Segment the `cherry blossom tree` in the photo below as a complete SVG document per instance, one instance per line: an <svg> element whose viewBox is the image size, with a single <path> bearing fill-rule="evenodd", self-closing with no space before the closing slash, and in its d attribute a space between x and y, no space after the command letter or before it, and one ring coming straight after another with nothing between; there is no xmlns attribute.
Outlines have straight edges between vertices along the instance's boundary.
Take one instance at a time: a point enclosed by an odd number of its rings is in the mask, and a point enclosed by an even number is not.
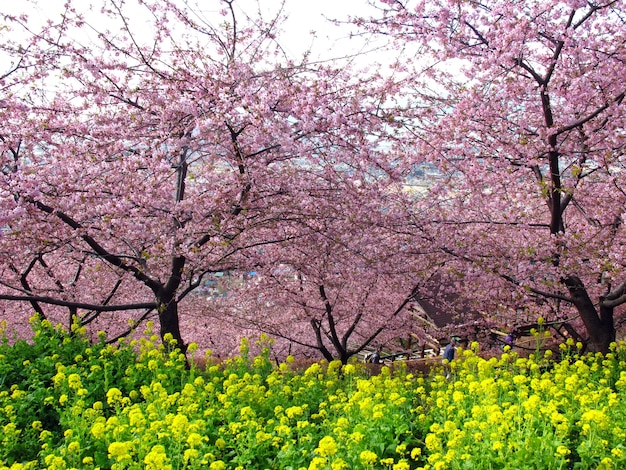
<svg viewBox="0 0 626 470"><path fill-rule="evenodd" d="M306 229L300 231L297 240L287 245L276 244L264 250L258 261L255 277L228 289L231 295L214 300L217 306L212 312L221 317L232 317L237 324L251 326L278 339L275 352L282 356L289 354L309 357L313 351L329 360L338 359L345 363L355 354L378 347L398 349L397 340L423 330L414 324L410 308L420 290L420 273L428 270L424 263L428 257L419 258L411 249L412 234L406 230L404 207L397 203L409 200L399 184L393 192L388 185L365 185L360 181L343 181L342 198L329 200L320 197L318 205L297 209L300 218L304 213ZM334 188L324 187L325 191L338 191L337 181L333 181ZM350 223L346 231L346 217Z"/></svg>
<svg viewBox="0 0 626 470"><path fill-rule="evenodd" d="M408 136L413 135L416 150L410 163L423 162L437 169L440 174L427 202L415 206L415 227L441 251L440 279L469 305L509 326L536 316L577 323L592 350L607 351L616 334L616 325L626 299L624 210L626 206L625 151L626 4L622 1L589 1L567 0L533 1L380 0L378 18L357 20L360 25L372 32L387 34L411 54L398 62L398 70L411 75L414 86L405 93L414 110L413 118L405 121Z"/></svg>
<svg viewBox="0 0 626 470"><path fill-rule="evenodd" d="M348 181L361 181L363 199L370 196L367 186L397 185L399 176L383 143L393 124L384 109L393 83L375 74L359 75L343 65L315 64L290 59L276 42L281 18L264 19L237 13L235 1L223 0L220 16L186 8L186 3L164 0L129 2L107 0L98 11L82 10L78 2L66 2L63 12L39 28L24 16L7 16L0 42L7 66L1 76L0 179L0 268L4 318L17 319L18 304L57 320L60 315L111 328L110 334L123 335L146 318L157 317L162 338L170 333L184 351L188 339L198 341L194 331L181 331L181 306L193 310L191 318L199 319L203 309L211 308L197 292L213 272L246 272L260 265L259 258L277 246L291 251L292 244L310 234L310 209L323 207L337 219L330 234L319 228L318 235L337 240L349 234L351 213L337 213L333 201L358 197L358 192L346 193Z"/></svg>

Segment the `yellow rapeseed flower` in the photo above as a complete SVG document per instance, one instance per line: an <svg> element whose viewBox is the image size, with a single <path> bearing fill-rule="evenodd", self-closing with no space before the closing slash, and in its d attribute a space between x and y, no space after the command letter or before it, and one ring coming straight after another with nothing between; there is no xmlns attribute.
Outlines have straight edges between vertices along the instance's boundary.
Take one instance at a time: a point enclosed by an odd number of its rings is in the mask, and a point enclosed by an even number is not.
<svg viewBox="0 0 626 470"><path fill-rule="evenodd" d="M611 470L615 468L614 464L611 458L607 457L606 457L601 460L601 461L597 468L597 470Z"/></svg>
<svg viewBox="0 0 626 470"><path fill-rule="evenodd" d="M117 388L113 387L113 388L109 389L106 394L107 399L107 403L112 406L119 402L121 402L123 396L121 391Z"/></svg>
<svg viewBox="0 0 626 470"><path fill-rule="evenodd" d="M176 436L182 436L186 432L189 425L189 421L186 415L178 414L174 416L174 417L172 422L170 426L172 433Z"/></svg>
<svg viewBox="0 0 626 470"><path fill-rule="evenodd" d="M77 390L82 387L81 379L79 375L75 373L73 373L68 376L67 381L68 379L68 385L70 389Z"/></svg>
<svg viewBox="0 0 626 470"><path fill-rule="evenodd" d="M559 458L563 458L570 454L571 452L568 448L562 445L560 446L558 446L555 452L555 457Z"/></svg>
<svg viewBox="0 0 626 470"><path fill-rule="evenodd" d="M184 452L183 457L183 461L187 463L191 461L195 461L199 458L199 453L197 449L186 449Z"/></svg>
<svg viewBox="0 0 626 470"><path fill-rule="evenodd" d="M132 442L112 442L108 448L109 458L114 458L118 462L131 459L130 451L132 447Z"/></svg>
<svg viewBox="0 0 626 470"><path fill-rule="evenodd" d="M148 454L144 457L145 469L148 470L171 470L172 467L166 454L165 449L163 445L158 444L153 446Z"/></svg>
<svg viewBox="0 0 626 470"><path fill-rule="evenodd" d="M318 455L328 457L326 456L331 456L337 453L338 447L333 437L329 436L324 436L320 441L315 451Z"/></svg>
<svg viewBox="0 0 626 470"><path fill-rule="evenodd" d="M187 440L187 444L191 447L193 448L199 446L202 442L203 439L201 435L197 433L193 432L188 435Z"/></svg>
<svg viewBox="0 0 626 470"><path fill-rule="evenodd" d="M73 441L68 444L67 449L68 453L73 454L71 453L76 453L80 451L80 446L79 442Z"/></svg>
<svg viewBox="0 0 626 470"><path fill-rule="evenodd" d="M306 369L304 373L305 376L313 376L318 374L321 372L321 368L319 364L318 363L314 363Z"/></svg>
<svg viewBox="0 0 626 470"><path fill-rule="evenodd" d="M91 434L97 439L101 439L103 436L105 432L105 423L102 421L96 421L92 426L91 430Z"/></svg>
<svg viewBox="0 0 626 470"><path fill-rule="evenodd" d="M327 459L324 457L314 457L311 461L309 465L308 470L321 470L325 468L327 463Z"/></svg>
<svg viewBox="0 0 626 470"><path fill-rule="evenodd" d="M371 451L367 450L364 451L363 451L359 454L359 458L362 463L366 465L374 465L376 462L378 458L377 454Z"/></svg>
<svg viewBox="0 0 626 470"><path fill-rule="evenodd" d="M52 378L55 387L59 387L60 386L65 382L66 378L66 376L63 371L62 368L59 368L57 374L55 374Z"/></svg>
<svg viewBox="0 0 626 470"><path fill-rule="evenodd" d="M584 433L588 430L590 425L593 424L599 429L605 429L609 427L610 421L607 415L603 411L597 410L588 410L581 415L581 418L578 424L582 424ZM589 426L584 426L587 424Z"/></svg>
<svg viewBox="0 0 626 470"><path fill-rule="evenodd" d="M397 463L393 465L392 469L395 470L410 470L410 466L407 460L403 459Z"/></svg>
<svg viewBox="0 0 626 470"><path fill-rule="evenodd" d="M215 443L215 445L218 449L222 449L226 447L226 441L222 438L218 438Z"/></svg>
<svg viewBox="0 0 626 470"><path fill-rule="evenodd" d="M342 459L336 459L338 460L334 460L331 464L331 469L334 470L344 470L349 468L349 466L347 462L346 462Z"/></svg>
<svg viewBox="0 0 626 470"><path fill-rule="evenodd" d="M301 406L293 406L291 407L290 407L285 410L285 414L290 418L298 417L303 415L304 411Z"/></svg>
<svg viewBox="0 0 626 470"><path fill-rule="evenodd" d="M50 454L45 457L44 461L46 465L49 470L57 470L66 469L67 465L63 458L61 457Z"/></svg>
<svg viewBox="0 0 626 470"><path fill-rule="evenodd" d="M436 451L441 449L441 441L438 436L432 433L430 433L426 436L425 440L425 444L427 449L431 451Z"/></svg>

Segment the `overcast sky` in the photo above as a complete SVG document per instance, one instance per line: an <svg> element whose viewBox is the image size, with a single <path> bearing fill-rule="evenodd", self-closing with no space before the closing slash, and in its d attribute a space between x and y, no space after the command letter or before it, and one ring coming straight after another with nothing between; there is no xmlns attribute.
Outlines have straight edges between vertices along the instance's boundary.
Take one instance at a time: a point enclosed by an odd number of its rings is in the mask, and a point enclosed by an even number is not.
<svg viewBox="0 0 626 470"><path fill-rule="evenodd" d="M369 5L367 0L286 0L286 8L289 18L285 25L284 46L295 54L299 54L305 51L311 44L310 31L316 31L316 37L312 47L314 55L336 54L360 52L365 46L363 39L356 37L350 37L350 33L356 31L355 26L347 25L337 26L328 20L346 20L350 15L357 16L368 16L376 11ZM258 0L263 8L275 9L280 4L280 0ZM244 0L240 3L256 4L256 0Z"/></svg>
<svg viewBox="0 0 626 470"><path fill-rule="evenodd" d="M282 46L296 58L312 46L312 58L325 58L345 55L373 47L365 46L363 38L350 37L350 33L357 30L350 25L335 26L328 19L346 20L350 15L367 16L376 11L369 4L368 0L285 0L285 10L290 17L284 25L284 33L280 41ZM50 15L56 16L63 11L64 0L4 0L1 13L14 13L28 11L30 16L42 20ZM268 20L280 9L281 0L235 0L234 5L254 14L259 6ZM221 18L216 13L225 6L222 0L190 0L189 5L198 4L206 12L215 11L216 22ZM75 5L86 6L92 3L98 5L98 1L78 0ZM311 34L313 30L316 34L315 40ZM136 3L127 0L128 4Z"/></svg>

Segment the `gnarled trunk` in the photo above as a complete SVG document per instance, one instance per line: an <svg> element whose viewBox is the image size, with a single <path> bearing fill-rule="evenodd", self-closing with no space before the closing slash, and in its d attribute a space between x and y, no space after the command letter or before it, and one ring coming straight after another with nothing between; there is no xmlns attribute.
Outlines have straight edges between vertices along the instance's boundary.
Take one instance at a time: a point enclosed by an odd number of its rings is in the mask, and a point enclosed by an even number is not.
<svg viewBox="0 0 626 470"><path fill-rule="evenodd" d="M611 342L615 341L616 335L615 327L613 319L613 307L601 305L599 313L587 292L583 283L577 276L570 276L562 280L569 291L573 302L578 311L587 331L589 338L589 351L608 353Z"/></svg>
<svg viewBox="0 0 626 470"><path fill-rule="evenodd" d="M158 307L160 327L160 335L163 341L163 343L169 350L169 343L164 338L169 332L176 341L176 347L179 348L185 354L187 347L183 340L181 335L178 311L178 303L172 296L169 298L158 298Z"/></svg>

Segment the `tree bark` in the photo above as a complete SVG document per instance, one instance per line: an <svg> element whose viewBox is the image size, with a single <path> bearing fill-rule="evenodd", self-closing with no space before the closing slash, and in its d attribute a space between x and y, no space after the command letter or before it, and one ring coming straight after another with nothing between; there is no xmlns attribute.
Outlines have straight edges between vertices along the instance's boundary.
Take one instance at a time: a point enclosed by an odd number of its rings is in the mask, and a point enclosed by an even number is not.
<svg viewBox="0 0 626 470"><path fill-rule="evenodd" d="M160 326L160 335L164 345L168 350L172 349L169 343L164 338L169 332L176 341L176 345L175 347L180 349L182 353L186 353L187 346L183 340L180 329L180 325L178 311L178 303L173 295L157 296L158 309Z"/></svg>
<svg viewBox="0 0 626 470"><path fill-rule="evenodd" d="M324 357L324 358L330 362L335 358L333 356L324 344L322 336L321 325L321 321L317 320L311 319L310 323L315 333L317 343L317 347Z"/></svg>
<svg viewBox="0 0 626 470"><path fill-rule="evenodd" d="M570 293L573 303L577 309L584 324L589 337L589 350L593 352L597 352L608 353L611 342L615 342L616 334L613 318L613 307L609 306L600 306L600 313L595 307L582 281L577 276L570 276L562 280Z"/></svg>

